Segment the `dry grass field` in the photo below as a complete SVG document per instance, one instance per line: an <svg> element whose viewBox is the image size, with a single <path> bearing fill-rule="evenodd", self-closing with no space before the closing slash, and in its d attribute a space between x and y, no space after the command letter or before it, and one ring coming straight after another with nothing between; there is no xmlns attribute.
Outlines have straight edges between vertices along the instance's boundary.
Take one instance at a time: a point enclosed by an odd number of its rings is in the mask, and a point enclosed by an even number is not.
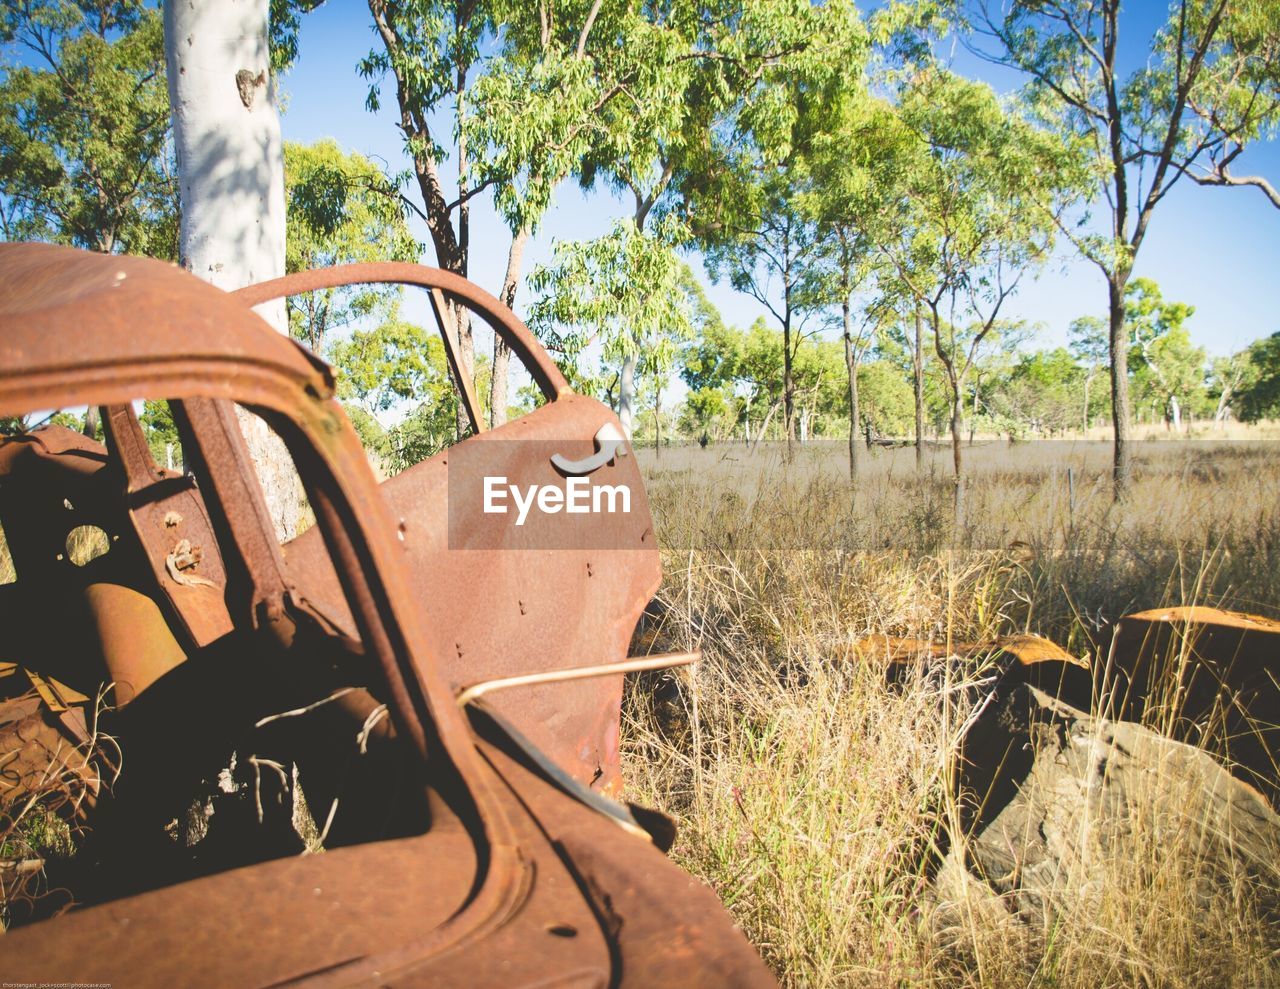
<svg viewBox="0 0 1280 989"><path fill-rule="evenodd" d="M980 692L964 689L991 672L976 665L890 689L882 669L854 655L854 642L876 633L946 642L1022 631L1039 633L1096 662L1107 622L1130 611L1176 603L1205 604L1280 616L1280 445L1255 432L1253 440L1140 443L1133 496L1116 506L1109 487L1109 446L1102 443L985 443L966 450L973 471L965 524L953 525L947 449L931 450L919 474L910 448L875 453L852 491L842 444L810 445L787 467L776 449L749 452L741 445L641 452L664 554L665 579L648 641L652 648L701 647L704 658L693 672L631 685L624 733L633 798L661 807L680 821L675 858L714 888L788 986L1280 986L1280 931L1270 907L1280 886L1280 854L1252 869L1223 872L1204 853L1213 825L1180 815L1177 780L1152 778L1152 819L1133 821L1116 853L1063 880L1063 910L1041 928L1011 922L989 892L961 891L943 922L930 881L931 851L948 835L956 816L945 795L955 747Z"/></svg>
<svg viewBox="0 0 1280 989"><path fill-rule="evenodd" d="M1117 854L1084 863L1085 870L1064 878L1063 909L1041 927L1013 921L979 882L946 891L933 881L934 852L954 833L957 810L947 796L954 752L991 670L975 663L889 687L882 667L855 655L854 643L871 633L955 642L1026 630L1048 636L1078 655L1097 661L1108 622L1130 611L1177 603L1210 604L1280 617L1280 444L1263 431L1238 439L1139 443L1134 493L1119 506L1110 498L1108 444L981 442L966 451L972 472L967 517L960 527L952 519L948 449L932 447L918 472L913 449L877 450L851 489L843 444L810 444L788 466L776 447L749 453L742 444L640 451L664 555L665 578L644 643L653 650L701 647L704 659L693 671L632 681L625 711L624 740L632 799L662 808L680 821L675 859L714 889L787 986L1280 986L1280 852L1258 866L1225 872L1204 853L1213 824L1178 815L1179 780L1152 776L1153 815L1133 822Z"/></svg>

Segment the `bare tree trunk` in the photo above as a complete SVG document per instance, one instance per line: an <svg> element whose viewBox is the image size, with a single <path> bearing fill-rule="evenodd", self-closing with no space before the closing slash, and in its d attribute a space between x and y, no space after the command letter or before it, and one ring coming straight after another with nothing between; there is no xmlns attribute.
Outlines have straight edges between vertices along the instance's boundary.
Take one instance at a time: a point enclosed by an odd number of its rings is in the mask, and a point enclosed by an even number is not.
<svg viewBox="0 0 1280 989"><path fill-rule="evenodd" d="M750 448L750 452L754 453L755 449L766 435L768 427L782 400L775 400L771 405L762 423L757 432L754 442Z"/></svg>
<svg viewBox="0 0 1280 989"><path fill-rule="evenodd" d="M970 416L968 442L970 446L974 446L975 438L976 424L979 408L979 382L976 377L973 390L972 412Z"/></svg>
<svg viewBox="0 0 1280 989"><path fill-rule="evenodd" d="M181 207L180 259L183 266L202 278L228 291L285 274L285 209L282 142L268 47L268 0L224 0L218 3L169 3L164 6L165 48ZM288 452L262 420L242 412L241 421L279 539L296 535L299 511L298 491ZM283 300L257 306L257 310L277 331L288 333Z"/></svg>
<svg viewBox="0 0 1280 989"><path fill-rule="evenodd" d="M661 436L661 380L660 377L655 381L655 399L654 404L655 426L655 436L654 443L655 457L660 456Z"/></svg>
<svg viewBox="0 0 1280 989"><path fill-rule="evenodd" d="M490 401L490 425L492 429L505 423L507 418L510 349L495 331ZM529 229L526 225L517 231L513 237L509 252L507 268L500 296L501 301L510 309L514 310L514 303L518 286L523 254L529 235Z"/></svg>
<svg viewBox="0 0 1280 989"><path fill-rule="evenodd" d="M786 454L788 461L794 454L795 433L794 398L794 381L791 342L790 313L788 309L786 318L783 323L784 363L783 397L784 407L784 420L786 436Z"/></svg>
<svg viewBox="0 0 1280 989"><path fill-rule="evenodd" d="M466 96L466 84L469 64L460 58L455 67L455 107L457 128L458 200L458 239L457 274L469 279L469 226L470 200L468 194L470 181L468 149L465 122L467 113ZM474 388L475 370L475 343L469 309L459 303L454 309L458 336L462 370L470 379ZM457 426L460 439L471 424L463 402L459 401L457 408ZM461 34L466 19L462 5L454 4L455 29ZM476 409L477 418L483 414L481 410Z"/></svg>
<svg viewBox="0 0 1280 989"><path fill-rule="evenodd" d="M1090 387L1093 375L1093 370L1086 377L1084 384L1084 402L1082 420L1082 432L1087 438L1087 434L1089 427L1089 397Z"/></svg>
<svg viewBox="0 0 1280 989"><path fill-rule="evenodd" d="M1129 491L1132 478L1130 442L1131 428L1131 415L1127 361L1128 353L1124 306L1124 292L1128 277L1127 272L1118 272L1109 280L1109 329L1111 386L1114 435L1113 472L1115 497L1121 498Z"/></svg>
<svg viewBox="0 0 1280 989"><path fill-rule="evenodd" d="M952 405L951 426L954 472L954 513L957 535L964 524L965 500L962 443L963 421L963 396L961 390L961 382L952 378Z"/></svg>
<svg viewBox="0 0 1280 989"><path fill-rule="evenodd" d="M922 444L924 419L923 382L923 334L921 313L917 306L915 313L914 355L913 360L914 409L915 453L917 471L923 468L923 448Z"/></svg>
<svg viewBox="0 0 1280 989"><path fill-rule="evenodd" d="M859 444L857 438L860 416L857 375L858 361L853 348L850 305L847 295L842 302L842 312L846 363L848 374L849 398L849 468L851 481L856 481L859 472L860 460Z"/></svg>
<svg viewBox="0 0 1280 989"><path fill-rule="evenodd" d="M1231 400L1234 394L1234 386L1229 383L1224 383L1222 391L1212 420L1219 425L1224 425L1231 416Z"/></svg>
<svg viewBox="0 0 1280 989"><path fill-rule="evenodd" d="M619 388L618 415L625 435L630 440L632 435L633 427L635 391L635 373L638 359L633 355L628 355L624 357L621 371Z"/></svg>

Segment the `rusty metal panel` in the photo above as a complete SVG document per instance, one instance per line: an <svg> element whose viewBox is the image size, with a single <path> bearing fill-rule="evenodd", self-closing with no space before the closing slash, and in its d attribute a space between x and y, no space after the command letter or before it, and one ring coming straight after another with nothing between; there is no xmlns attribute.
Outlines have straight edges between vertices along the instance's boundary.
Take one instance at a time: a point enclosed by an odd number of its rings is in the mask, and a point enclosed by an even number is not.
<svg viewBox="0 0 1280 989"><path fill-rule="evenodd" d="M231 295L248 307L290 295L339 286L368 283L399 283L443 291L466 304L471 310L481 316L507 344L549 399L571 391L562 373L528 328L498 299L470 281L450 272L419 265L395 262L377 262L341 266L298 273L243 288Z"/></svg>
<svg viewBox="0 0 1280 989"><path fill-rule="evenodd" d="M0 415L81 403L123 405L139 397L178 399L201 459L200 490L219 547L234 629L161 676L127 713L151 708L188 674L196 685L222 679L216 695L198 694L170 716L152 748L179 750L216 723L218 704L238 704L284 672L302 678L348 630L362 640L356 655L391 713L424 801L420 835L256 864L95 906L4 935L5 978L149 985L772 985L773 979L713 896L668 861L640 831L564 784L477 710L471 722L455 704L456 687L510 673L620 660L636 617L658 581L657 552L634 456L619 456L602 471L635 484L636 511L599 524L604 543L553 550L527 542L532 530L480 550L458 547L455 537L484 528L472 505L447 506L450 460L489 443L513 443L500 464L513 480L557 484L542 442L572 460L589 456L602 426L616 423L600 403L572 396L550 358L506 308L468 283L411 265L373 273L449 291L493 321L553 401L541 410L417 467L381 490L333 391L329 370L272 331L246 307L257 295L229 296L168 265L40 246L0 247ZM492 701L584 782L615 784L618 677L500 692ZM228 426L231 400L262 410L291 445L317 517L316 534L277 548L237 431ZM139 455L123 486L98 454L65 437L68 455L53 458L60 483L79 484L89 510L103 507L104 528L121 528L119 499L148 489L134 482L149 469ZM0 596L6 604L68 575L45 559L66 519L45 504L51 524L20 553L18 586ZM106 581L136 594L139 571L154 583L158 556L177 550L147 530L104 558L132 580ZM113 622L95 638L155 640L151 618ZM283 628L309 615L338 615L343 630L320 624L294 639ZM351 271L294 276L289 287L363 280ZM108 573L106 561L81 579L87 589ZM333 569L307 566L322 551Z"/></svg>
<svg viewBox="0 0 1280 989"><path fill-rule="evenodd" d="M603 423L617 420L600 402L568 395L494 431L470 439L382 483L381 490L398 522L410 565L413 591L439 664L454 690L481 680L563 668L592 666L624 660L636 622L660 582L660 565L649 509L635 456L622 457L601 472L601 482L628 485L635 498L627 515L589 515L573 521L586 531L583 548L520 548L517 539L538 545L538 519L519 529L484 517L480 504L449 505L449 466L462 446L486 445L501 452L486 463L517 484L564 484L545 454L550 447L576 457L593 451L592 440ZM494 699L493 704L524 733L584 783L613 792L622 785L618 748L622 676L602 680L530 686ZM327 614L342 616L343 608L337 587L307 579L324 571L309 562L324 550L318 534L307 533L286 546L285 553L304 597L315 599ZM450 525L456 534L471 534L488 548L450 547ZM491 541L494 531L509 543L503 547Z"/></svg>
<svg viewBox="0 0 1280 989"><path fill-rule="evenodd" d="M288 338L272 331L258 315L231 296L174 265L142 257L108 256L47 244L0 244L0 377L58 373L78 368L130 367L136 371L149 364L192 364L211 362L231 367L256 365L288 377L310 381L322 394L332 391L331 369Z"/></svg>

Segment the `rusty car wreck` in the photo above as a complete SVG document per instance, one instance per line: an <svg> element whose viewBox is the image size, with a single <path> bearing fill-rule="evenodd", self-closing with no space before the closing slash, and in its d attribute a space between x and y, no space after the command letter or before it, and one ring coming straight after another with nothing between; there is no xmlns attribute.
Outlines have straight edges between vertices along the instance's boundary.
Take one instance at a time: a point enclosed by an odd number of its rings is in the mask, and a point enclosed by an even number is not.
<svg viewBox="0 0 1280 989"><path fill-rule="evenodd" d="M674 831L663 815L622 803L618 740L623 671L686 662L690 656L627 659L632 632L661 575L640 473L605 405L575 393L529 331L496 299L455 275L415 265L381 264L308 272L226 294L171 264L44 245L0 245L0 417L87 406L100 408L104 443L56 424L0 437L0 519L17 579L0 586L0 674L5 719L29 728L3 734L4 785L21 788L41 758L102 734L113 752L78 770L89 780L77 813L89 820L71 907L0 935L0 966L7 981L177 985L773 986L773 978L711 892L665 857ZM272 330L250 307L288 294L369 281L424 287L436 307L461 304L490 324L520 359L547 401L500 429L483 431L471 389L462 388L476 434L380 484L335 394L332 370L299 345ZM449 505L450 463L465 449L491 455L511 482L563 486L577 464L633 491L629 513L588 516L592 539L557 549L537 541L537 524L499 527L471 503ZM285 442L315 524L285 544L277 540L237 416L257 415ZM198 789L237 756L258 782L239 810L217 811L194 847L174 830ZM166 402L182 442L182 470L157 466L137 416L140 401ZM291 772L323 837L323 853L306 848L277 808ZM83 526L103 534L103 552L75 560L67 535ZM102 683L113 685L103 712L93 701Z"/></svg>

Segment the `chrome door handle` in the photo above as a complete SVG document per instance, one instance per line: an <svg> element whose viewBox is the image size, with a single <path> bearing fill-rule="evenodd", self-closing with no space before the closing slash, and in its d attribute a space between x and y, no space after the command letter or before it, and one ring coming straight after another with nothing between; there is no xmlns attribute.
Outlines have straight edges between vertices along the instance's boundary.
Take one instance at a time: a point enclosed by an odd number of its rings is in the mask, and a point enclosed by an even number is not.
<svg viewBox="0 0 1280 989"><path fill-rule="evenodd" d="M617 457L627 456L626 440L619 428L611 422L606 422L596 433L594 439L597 450L595 454L580 460L570 460L559 454L551 456L552 465L563 474L577 476L586 475L611 462Z"/></svg>

